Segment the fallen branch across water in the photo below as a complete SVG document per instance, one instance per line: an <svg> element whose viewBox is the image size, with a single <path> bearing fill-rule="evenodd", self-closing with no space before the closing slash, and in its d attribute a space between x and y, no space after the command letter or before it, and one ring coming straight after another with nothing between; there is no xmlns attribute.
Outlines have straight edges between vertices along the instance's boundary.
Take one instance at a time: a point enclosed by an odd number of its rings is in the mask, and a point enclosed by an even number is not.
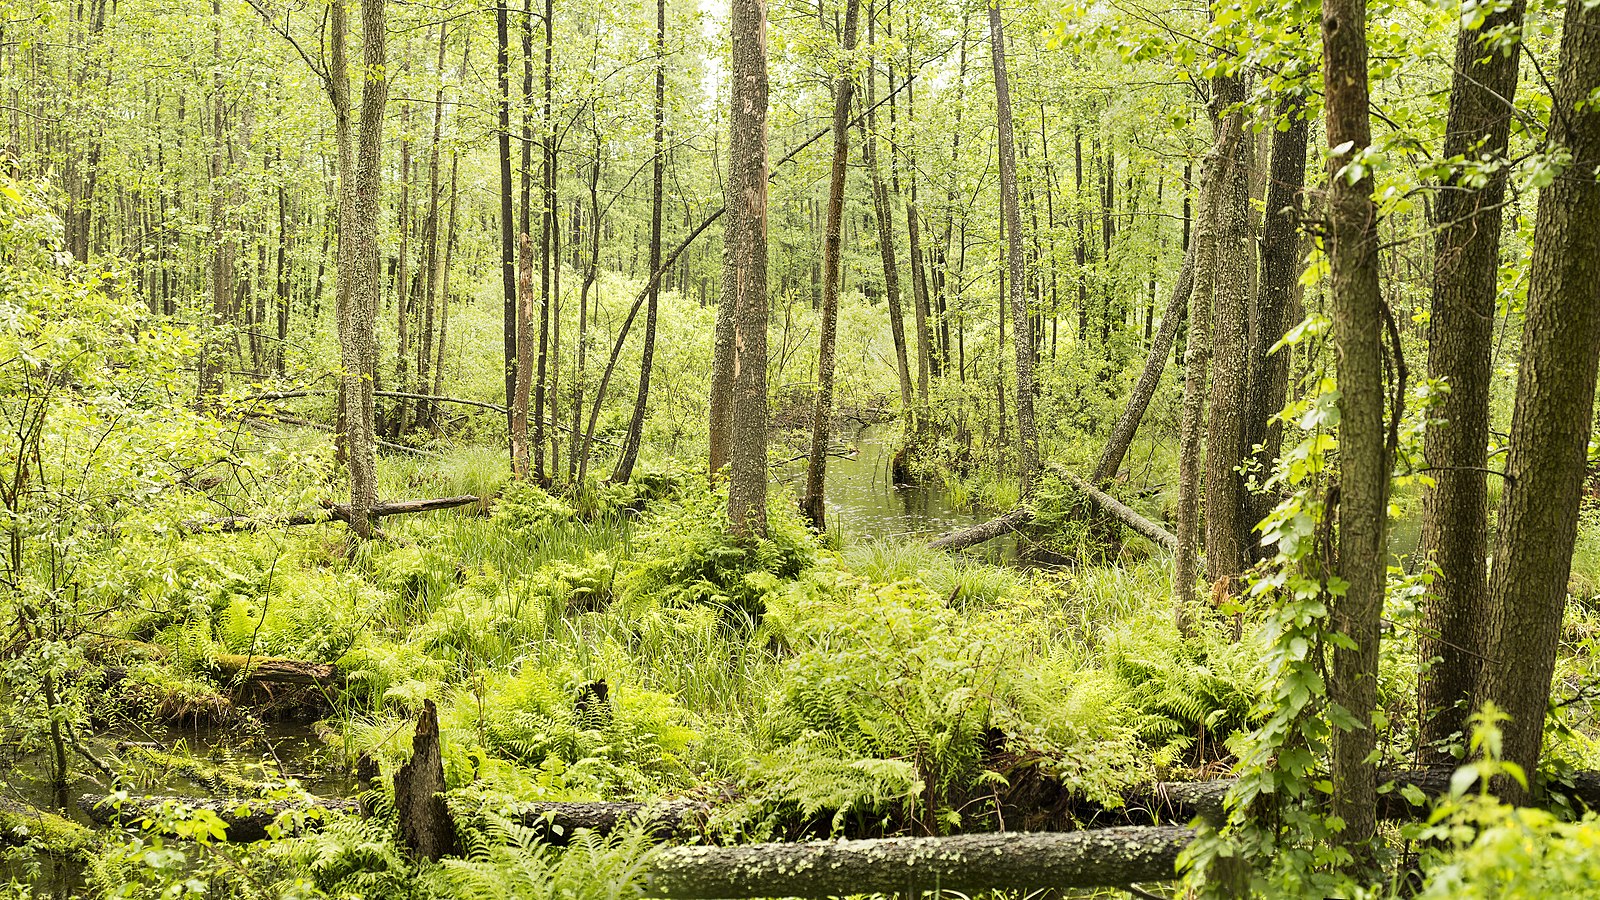
<svg viewBox="0 0 1600 900"><path fill-rule="evenodd" d="M1031 508L1020 506L1002 515L984 523L944 535L931 541L928 545L930 549L956 551L980 544L1016 530L1030 523L1035 515Z"/></svg>

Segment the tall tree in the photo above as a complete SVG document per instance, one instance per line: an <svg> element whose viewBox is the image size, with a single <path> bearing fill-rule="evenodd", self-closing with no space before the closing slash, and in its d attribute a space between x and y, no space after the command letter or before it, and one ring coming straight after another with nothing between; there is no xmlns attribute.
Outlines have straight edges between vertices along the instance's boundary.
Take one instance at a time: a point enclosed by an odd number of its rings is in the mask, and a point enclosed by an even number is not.
<svg viewBox="0 0 1600 900"><path fill-rule="evenodd" d="M1467 701L1481 676L1486 649L1487 457L1493 328L1496 310L1502 212L1509 167L1505 162L1518 79L1519 46L1485 46L1484 38L1521 25L1525 3L1516 0L1493 9L1477 28L1463 27L1458 35L1444 146L1445 160L1462 160L1437 194L1433 292L1429 323L1429 373L1450 387L1440 397L1425 436L1425 461L1433 485L1425 494L1420 551L1439 568L1419 636L1418 656L1424 663L1435 660L1420 678L1419 704L1424 713L1421 736L1424 756L1436 764L1453 761L1447 747L1466 732ZM1478 161L1489 159L1488 171L1478 173Z"/></svg>
<svg viewBox="0 0 1600 900"><path fill-rule="evenodd" d="M998 0L993 0L988 10L996 99L1000 188L1002 213L1008 238L1009 310L1013 322L1016 368L1019 480L1024 496L1031 492L1038 465L1038 441L1034 413L1034 387L1033 373L1034 347L1024 285L1024 254L1013 142L1012 113L1006 67L1005 40Z"/></svg>
<svg viewBox="0 0 1600 900"><path fill-rule="evenodd" d="M1250 379L1245 417L1244 446L1251 454L1258 482L1266 480L1279 456L1282 426L1273 419L1285 403L1288 381L1288 351L1271 352L1285 334L1299 276L1300 223L1310 127L1300 97L1290 94L1281 99L1277 108L1278 128L1272 136L1261 244L1256 316L1250 352ZM1264 490L1246 498L1247 515L1242 525L1251 529L1270 512L1277 499Z"/></svg>
<svg viewBox="0 0 1600 900"><path fill-rule="evenodd" d="M515 404L517 377L517 310L516 235L514 214L511 145L509 63L509 26L507 0L495 5L496 27L496 72L497 80L498 144L500 171L501 274L503 311L504 373L508 428L512 427L510 410Z"/></svg>
<svg viewBox="0 0 1600 900"><path fill-rule="evenodd" d="M1219 116L1213 144L1202 163L1199 181L1199 198L1194 239L1185 255L1193 255L1193 282L1186 319L1194 328L1180 354L1184 382L1180 424L1180 443L1176 535L1178 542L1174 575L1175 622L1180 632L1188 633L1196 607L1195 583L1199 573L1200 511L1202 426L1211 344L1209 335L1216 269L1216 208L1235 156L1234 148L1242 136L1242 115L1237 110Z"/></svg>
<svg viewBox="0 0 1600 900"><path fill-rule="evenodd" d="M529 408L534 376L533 357L535 338L533 330L535 318L533 284L533 248L531 238L525 230L519 237L517 348L516 384L511 411L511 440L512 471L519 478L528 478L534 474L531 468L528 429Z"/></svg>
<svg viewBox="0 0 1600 900"><path fill-rule="evenodd" d="M666 19L665 0L657 0L656 64L653 148L654 152L649 270L653 273L661 268L663 196L665 163L665 74L666 48L665 41ZM657 330L659 279L652 279L647 291L646 323L641 354L640 382L629 427L622 450L612 476L612 482L625 483L630 479L639 452L647 410Z"/></svg>
<svg viewBox="0 0 1600 900"><path fill-rule="evenodd" d="M376 503L375 415L373 377L376 373L375 325L379 291L379 260L377 230L380 209L384 114L388 95L385 0L363 0L361 7L363 50L359 134L351 181L341 183L342 207L349 211L341 223L341 244L348 242L347 270L340 273L341 282L349 281L348 300L341 310L340 333L341 361L341 389L346 415L348 464L351 478L350 528L361 539L371 536L370 511ZM334 78L347 78L341 69Z"/></svg>
<svg viewBox="0 0 1600 900"><path fill-rule="evenodd" d="M877 151L875 61L869 60L866 76L866 111L863 127L863 156L870 179L874 215L876 219L878 242L884 277L885 297L895 354L896 369L899 379L901 404L909 426L913 418L913 386L910 370L901 298L895 236L890 195L881 173ZM867 29L869 49L875 45L875 6L869 0Z"/></svg>
<svg viewBox="0 0 1600 900"><path fill-rule="evenodd" d="M1325 124L1330 151L1326 241L1330 272L1329 294L1340 397L1337 571L1347 585L1330 603L1332 630L1345 638L1333 647L1328 699L1343 711L1331 737L1332 813L1345 823L1337 838L1359 866L1368 862L1376 825L1375 711L1381 617L1388 560L1386 542L1392 449L1385 427L1383 322L1386 314L1379 286L1377 220L1370 169L1361 159L1371 144L1365 0L1324 0L1321 27L1324 52Z"/></svg>
<svg viewBox="0 0 1600 900"><path fill-rule="evenodd" d="M1592 101L1600 86L1600 7L1580 2L1567 5L1546 145L1551 158L1564 164L1553 182L1540 193L1523 330L1522 355L1489 589L1489 664L1483 669L1481 695L1511 716L1503 726L1505 758L1532 775L1540 756L1544 720L1559 641L1586 468L1600 349L1600 306L1594 288L1600 281L1600 183L1594 175L1600 160L1600 107ZM1514 801L1527 796L1518 784L1507 784L1501 792Z"/></svg>
<svg viewBox="0 0 1600 900"><path fill-rule="evenodd" d="M542 120L544 124L542 144L541 263L539 347L537 366L534 433L534 474L539 483L548 484L546 465L546 423L548 407L548 365L550 349L552 296L552 273L559 263L551 253L556 201L556 179L553 46L553 0L545 0L543 17L544 35ZM530 39L532 25L525 25L525 48ZM525 0L529 22L532 14L531 0ZM526 94L531 93L531 68L529 72Z"/></svg>
<svg viewBox="0 0 1600 900"><path fill-rule="evenodd" d="M845 18L840 40L843 53L843 68L834 85L833 147L822 255L822 292L818 366L818 390L812 425L812 433L802 510L812 525L820 529L825 527L825 479L828 449L831 437L843 214L848 163L850 113L855 84L850 69L850 58L855 50L860 0L846 0Z"/></svg>
<svg viewBox="0 0 1600 900"><path fill-rule="evenodd" d="M731 477L729 487L729 518L735 533L745 537L766 537L766 512L768 421L767 388L767 127L768 88L765 0L731 0L732 53L730 135L726 189L725 280L734 324L731 404Z"/></svg>
<svg viewBox="0 0 1600 900"><path fill-rule="evenodd" d="M1253 157L1251 140L1241 139L1233 144L1233 157L1225 170L1225 180L1213 211L1216 272L1212 291L1210 376L1205 466L1205 533L1206 579L1211 582L1225 581L1225 591L1232 592L1232 578L1244 569L1250 527L1244 520L1246 497L1244 480L1237 470L1246 453L1244 429L1248 379L1247 324L1250 300L1248 291L1253 258L1248 182ZM1242 75L1214 78L1214 106L1218 114L1246 99Z"/></svg>

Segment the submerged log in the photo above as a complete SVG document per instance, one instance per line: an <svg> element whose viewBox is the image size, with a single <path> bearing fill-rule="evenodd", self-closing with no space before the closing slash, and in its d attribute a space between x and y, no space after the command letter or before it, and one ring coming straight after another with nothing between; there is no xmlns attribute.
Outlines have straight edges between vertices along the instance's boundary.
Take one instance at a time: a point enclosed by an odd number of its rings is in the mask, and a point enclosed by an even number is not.
<svg viewBox="0 0 1600 900"><path fill-rule="evenodd" d="M278 517L226 516L191 520L181 523L181 529L193 533L232 533L253 531L265 528L318 524L337 520L348 522L351 516L350 504L329 504L321 507ZM379 502L369 513L369 519L449 509L482 502L482 498L475 495L460 495L451 497Z"/></svg>
<svg viewBox="0 0 1600 900"><path fill-rule="evenodd" d="M1188 828L1159 826L1115 828L1061 834L1021 833L738 846L674 848L657 855L646 876L644 895L671 900L766 897L820 897L933 890L964 892L1113 886L1174 879L1178 854L1195 836Z"/></svg>
<svg viewBox="0 0 1600 900"><path fill-rule="evenodd" d="M1033 510L1025 506L1020 506L1004 514L987 522L941 536L929 542L928 547L935 550L956 551L977 545L1014 531L1030 523L1034 516Z"/></svg>
<svg viewBox="0 0 1600 900"><path fill-rule="evenodd" d="M92 821L100 825L137 825L146 821L157 831L171 833L171 829L162 827L162 821L181 818L189 811L207 811L215 814L227 828L222 840L237 842L257 841L270 837L269 828L277 822L286 832L313 827L328 814L356 814L358 805L353 801L320 799L286 800L195 798L168 795L164 796L125 797L87 794L79 798L79 807Z"/></svg>

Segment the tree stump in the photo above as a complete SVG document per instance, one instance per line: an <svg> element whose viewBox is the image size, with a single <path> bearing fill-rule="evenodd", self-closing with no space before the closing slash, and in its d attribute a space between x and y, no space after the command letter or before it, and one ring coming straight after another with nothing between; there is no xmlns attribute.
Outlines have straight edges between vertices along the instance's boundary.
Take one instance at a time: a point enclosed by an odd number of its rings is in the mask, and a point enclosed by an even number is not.
<svg viewBox="0 0 1600 900"><path fill-rule="evenodd" d="M414 734L412 758L398 769L394 777L395 801L402 841L417 857L435 861L454 852L456 843L454 827L443 797L445 785L437 711L433 700L426 700Z"/></svg>

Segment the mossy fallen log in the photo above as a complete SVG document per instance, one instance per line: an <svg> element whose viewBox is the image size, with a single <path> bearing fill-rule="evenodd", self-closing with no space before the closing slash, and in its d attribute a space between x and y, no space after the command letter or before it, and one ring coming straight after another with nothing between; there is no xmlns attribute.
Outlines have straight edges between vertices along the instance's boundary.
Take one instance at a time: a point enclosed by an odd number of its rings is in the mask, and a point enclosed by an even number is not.
<svg viewBox="0 0 1600 900"><path fill-rule="evenodd" d="M66 858L79 856L93 844L94 832L83 825L55 813L40 809L21 801L9 798L0 798L0 844L11 846L29 845L36 850L57 857Z"/></svg>
<svg viewBox="0 0 1600 900"><path fill-rule="evenodd" d="M270 836L269 830L276 822L288 833L302 828L313 828L330 814L356 814L358 810L356 801L314 798L294 800L279 800L181 797L171 795L129 796L85 794L79 800L79 806L90 819L101 826L122 825L138 826L145 822L154 823L158 832L173 833L173 829L160 827L161 823L181 820L198 811L214 813L227 829L221 839L233 842L259 841Z"/></svg>
<svg viewBox="0 0 1600 900"><path fill-rule="evenodd" d="M1175 879L1178 854L1193 840L1194 832L1184 827L1154 826L1113 828L1067 833L1015 833L718 847L698 846L668 849L657 856L647 872L643 894L665 900L711 900L758 897L821 897L937 890L971 894L979 891L1089 888Z"/></svg>

